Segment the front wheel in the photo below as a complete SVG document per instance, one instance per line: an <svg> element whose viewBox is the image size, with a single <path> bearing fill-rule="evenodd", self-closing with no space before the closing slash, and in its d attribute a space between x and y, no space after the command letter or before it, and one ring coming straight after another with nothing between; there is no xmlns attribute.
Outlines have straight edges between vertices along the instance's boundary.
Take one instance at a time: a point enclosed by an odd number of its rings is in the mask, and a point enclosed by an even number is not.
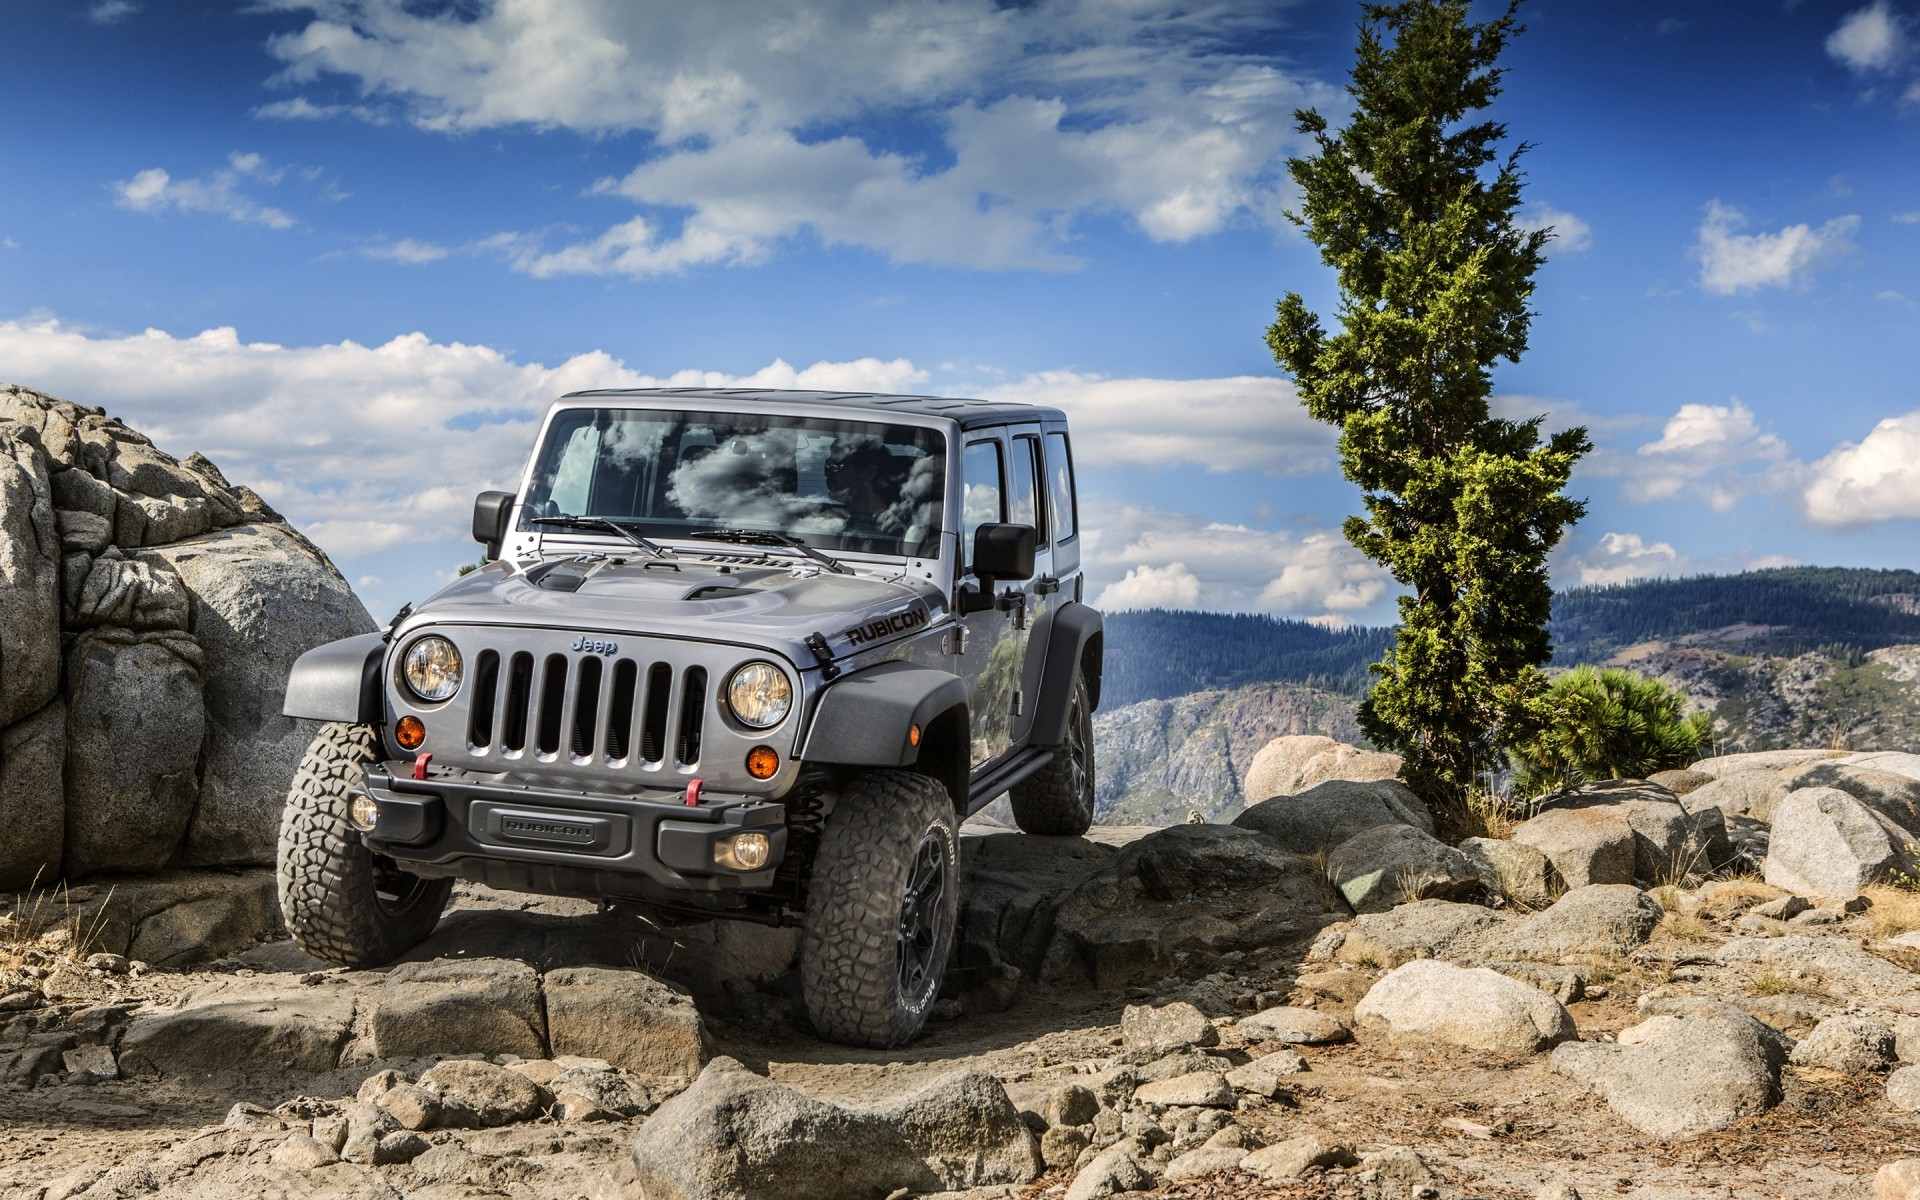
<svg viewBox="0 0 1920 1200"><path fill-rule="evenodd" d="M801 951L803 996L809 1017L820 1036L845 1044L881 1048L900 1046L920 1031L941 985L952 950L959 901L958 824L949 794L936 780L909 772L877 769L858 776L843 792L822 834L811 872Z"/></svg>
<svg viewBox="0 0 1920 1200"><path fill-rule="evenodd" d="M386 964L420 943L432 932L451 894L451 879L426 880L401 870L391 859L370 852L348 820L348 805L364 779L364 768L379 757L378 733L367 724L326 724L308 748L294 780L283 813L276 860L280 903L285 926L304 951L324 961L350 968Z"/></svg>
<svg viewBox="0 0 1920 1200"><path fill-rule="evenodd" d="M1009 798L1017 827L1027 834L1081 836L1092 826L1095 808L1095 777L1091 699L1085 679L1076 677L1064 744L1056 748L1054 758L1046 767L1011 789Z"/></svg>

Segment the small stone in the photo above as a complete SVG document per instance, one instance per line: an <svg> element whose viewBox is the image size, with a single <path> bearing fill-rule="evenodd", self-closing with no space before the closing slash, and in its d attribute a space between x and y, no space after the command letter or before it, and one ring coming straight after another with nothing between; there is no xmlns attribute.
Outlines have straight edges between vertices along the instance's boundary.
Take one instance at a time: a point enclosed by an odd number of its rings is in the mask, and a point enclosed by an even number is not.
<svg viewBox="0 0 1920 1200"><path fill-rule="evenodd" d="M510 1069L482 1061L451 1060L439 1063L421 1075L420 1086L438 1096L441 1107L440 1123L449 1127L492 1127L529 1119L538 1113L542 1104L542 1089L524 1076Z"/></svg>
<svg viewBox="0 0 1920 1200"><path fill-rule="evenodd" d="M110 974L124 974L128 971L129 961L125 956L107 952L100 952L89 955L85 960L85 964L89 969Z"/></svg>
<svg viewBox="0 0 1920 1200"><path fill-rule="evenodd" d="M398 1083L379 1095L373 1102L395 1119L404 1129L417 1131L433 1128L441 1115L441 1102L434 1093L413 1084Z"/></svg>
<svg viewBox="0 0 1920 1200"><path fill-rule="evenodd" d="M1920 1158L1910 1158L1896 1161L1882 1166L1876 1174L1873 1183L1872 1200L1920 1200Z"/></svg>
<svg viewBox="0 0 1920 1200"><path fill-rule="evenodd" d="M1240 1164L1240 1169L1257 1174L1270 1181L1284 1183L1298 1178L1313 1168L1348 1167L1358 1164L1359 1159L1349 1147L1325 1140L1317 1135L1302 1135L1249 1154Z"/></svg>
<svg viewBox="0 0 1920 1200"><path fill-rule="evenodd" d="M64 1052L62 1058L66 1072L83 1074L95 1079L112 1079L118 1077L118 1068L111 1049L104 1045L83 1045Z"/></svg>
<svg viewBox="0 0 1920 1200"><path fill-rule="evenodd" d="M1319 1045L1346 1041L1352 1036L1348 1027L1336 1017L1307 1007L1281 1006L1267 1009L1240 1021L1236 1029L1250 1042L1275 1041L1299 1045Z"/></svg>
<svg viewBox="0 0 1920 1200"><path fill-rule="evenodd" d="M1900 1067L1890 1074L1887 1083L1886 1095L1891 1106L1900 1111L1907 1112L1920 1111L1920 1065Z"/></svg>
<svg viewBox="0 0 1920 1200"><path fill-rule="evenodd" d="M1235 1090L1271 1098L1283 1092L1283 1078L1305 1072L1310 1068L1304 1058L1296 1052L1288 1050L1267 1055L1227 1072L1224 1079Z"/></svg>
<svg viewBox="0 0 1920 1200"><path fill-rule="evenodd" d="M1243 1126L1236 1124L1228 1124L1217 1130L1206 1139L1205 1145L1214 1148L1231 1148L1243 1151L1250 1151L1262 1148L1265 1144L1264 1140L1257 1134Z"/></svg>
<svg viewBox="0 0 1920 1200"><path fill-rule="evenodd" d="M1820 907L1806 910L1791 919L1791 924L1803 926L1826 925L1837 924L1845 919L1846 915L1840 908Z"/></svg>
<svg viewBox="0 0 1920 1200"><path fill-rule="evenodd" d="M1042 1103L1040 1114L1050 1127L1090 1125L1101 1108L1099 1099L1090 1089L1076 1084L1069 1084L1050 1093Z"/></svg>
<svg viewBox="0 0 1920 1200"><path fill-rule="evenodd" d="M1583 1200L1581 1193L1570 1183L1559 1180L1548 1182L1537 1191L1535 1200Z"/></svg>
<svg viewBox="0 0 1920 1200"><path fill-rule="evenodd" d="M566 1069L553 1060L543 1059L523 1060L503 1065L527 1078L538 1086L546 1086Z"/></svg>
<svg viewBox="0 0 1920 1200"><path fill-rule="evenodd" d="M1160 1006L1130 1005L1123 1011L1121 1026L1122 1039L1127 1048L1139 1054L1155 1057L1196 1046L1212 1046L1218 1044L1218 1032L1209 1019L1195 1006L1182 1000Z"/></svg>
<svg viewBox="0 0 1920 1200"><path fill-rule="evenodd" d="M1137 1142L1125 1141L1104 1150L1076 1174L1065 1195L1065 1200L1096 1200L1124 1192L1147 1190L1157 1183L1155 1175L1138 1158L1147 1152Z"/></svg>
<svg viewBox="0 0 1920 1200"><path fill-rule="evenodd" d="M284 1128L283 1122L272 1112L259 1105L241 1101L231 1106L222 1123L224 1128L239 1130L263 1130Z"/></svg>
<svg viewBox="0 0 1920 1200"><path fill-rule="evenodd" d="M1247 1156L1247 1151L1237 1148L1203 1146L1175 1157L1168 1165L1165 1176L1170 1181L1236 1169Z"/></svg>
<svg viewBox="0 0 1920 1200"><path fill-rule="evenodd" d="M1063 1169L1073 1166L1090 1144L1089 1134L1084 1128L1056 1126L1047 1130L1040 1138L1041 1157L1049 1169Z"/></svg>
<svg viewBox="0 0 1920 1200"><path fill-rule="evenodd" d="M417 1133L402 1131L385 1135L379 1139L371 1160L374 1165L391 1165L408 1163L427 1151L431 1144Z"/></svg>
<svg viewBox="0 0 1920 1200"><path fill-rule="evenodd" d="M347 1140L350 1124L348 1117L342 1113L329 1113L312 1118L311 1134L314 1139L329 1148L337 1154L341 1152Z"/></svg>
<svg viewBox="0 0 1920 1200"><path fill-rule="evenodd" d="M394 1087L406 1081L404 1076L395 1069L383 1069L366 1078L357 1090L355 1098L361 1102L372 1103Z"/></svg>
<svg viewBox="0 0 1920 1200"><path fill-rule="evenodd" d="M1812 909L1811 903L1804 898L1796 895L1787 895L1774 900L1756 905L1749 910L1749 914L1773 920L1786 921Z"/></svg>
<svg viewBox="0 0 1920 1200"><path fill-rule="evenodd" d="M1797 1066L1820 1068L1851 1075L1888 1070L1896 1061L1895 1038L1892 1031L1880 1023L1860 1017L1835 1016L1820 1021L1811 1034L1796 1045L1789 1056L1789 1062Z"/></svg>
<svg viewBox="0 0 1920 1200"><path fill-rule="evenodd" d="M1193 1106L1198 1107L1232 1108L1236 1100L1234 1089L1222 1074L1209 1071L1199 1071L1157 1082L1144 1084L1134 1092L1135 1103L1165 1108Z"/></svg>
<svg viewBox="0 0 1920 1200"><path fill-rule="evenodd" d="M301 1170L313 1170L339 1162L341 1158L332 1147L308 1135L296 1133L273 1149L269 1160L276 1165Z"/></svg>

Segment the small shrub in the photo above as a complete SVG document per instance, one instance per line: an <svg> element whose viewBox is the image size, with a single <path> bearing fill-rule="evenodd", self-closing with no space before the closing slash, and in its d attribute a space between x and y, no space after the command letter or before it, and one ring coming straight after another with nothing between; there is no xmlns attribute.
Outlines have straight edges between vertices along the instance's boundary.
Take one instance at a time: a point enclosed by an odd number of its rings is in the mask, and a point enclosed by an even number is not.
<svg viewBox="0 0 1920 1200"><path fill-rule="evenodd" d="M1643 778L1658 771L1682 767L1698 758L1712 736L1712 718L1706 713L1685 713L1686 695L1660 682L1628 670L1579 666L1558 678L1544 697L1532 732L1512 748L1516 791L1531 796L1589 781L1619 778Z"/></svg>
<svg viewBox="0 0 1920 1200"><path fill-rule="evenodd" d="M1791 993L1799 990L1793 980L1772 971L1761 971L1751 977L1749 986L1754 995L1769 996Z"/></svg>
<svg viewBox="0 0 1920 1200"><path fill-rule="evenodd" d="M1710 940L1711 934L1706 924L1696 918L1673 912L1665 920L1664 927L1668 935L1678 940L1693 941Z"/></svg>

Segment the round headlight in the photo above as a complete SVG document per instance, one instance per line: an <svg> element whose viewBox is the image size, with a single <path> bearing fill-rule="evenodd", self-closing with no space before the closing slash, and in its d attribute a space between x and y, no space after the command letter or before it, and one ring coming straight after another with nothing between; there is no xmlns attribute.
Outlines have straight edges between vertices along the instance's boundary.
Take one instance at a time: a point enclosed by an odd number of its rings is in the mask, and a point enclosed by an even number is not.
<svg viewBox="0 0 1920 1200"><path fill-rule="evenodd" d="M402 675L407 685L418 698L428 702L440 702L451 698L459 689L462 677L462 663L458 650L449 640L437 636L426 636L412 643L405 655Z"/></svg>
<svg viewBox="0 0 1920 1200"><path fill-rule="evenodd" d="M766 662L753 662L738 668L728 680L726 692L728 705L734 716L744 724L756 729L768 729L782 722L791 710L792 690L786 674L773 664Z"/></svg>

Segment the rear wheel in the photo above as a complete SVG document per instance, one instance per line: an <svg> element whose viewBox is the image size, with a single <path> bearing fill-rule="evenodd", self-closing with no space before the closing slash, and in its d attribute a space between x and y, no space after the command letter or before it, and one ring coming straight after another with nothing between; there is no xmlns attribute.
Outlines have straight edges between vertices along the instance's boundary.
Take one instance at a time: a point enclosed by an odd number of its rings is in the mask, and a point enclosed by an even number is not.
<svg viewBox="0 0 1920 1200"><path fill-rule="evenodd" d="M1084 678L1076 677L1068 720L1066 740L1055 751L1055 758L1042 770L1011 789L1009 799L1018 829L1030 834L1078 836L1086 833L1093 823L1095 782L1091 696Z"/></svg>
<svg viewBox="0 0 1920 1200"><path fill-rule="evenodd" d="M902 1045L919 1032L940 989L952 950L959 900L958 825L949 795L937 781L910 772L878 770L859 775L842 793L823 832L810 877L801 952L803 994L809 1017L820 1036L846 1044L883 1048Z"/></svg>
<svg viewBox="0 0 1920 1200"><path fill-rule="evenodd" d="M365 766L379 758L379 737L370 725L336 723L324 726L305 753L284 808L278 847L278 886L283 919L296 942L312 956L342 966L371 966L388 962L416 946L432 932L448 900L453 881L423 879L401 870L392 860L369 851L348 819L348 805L362 783Z"/></svg>

